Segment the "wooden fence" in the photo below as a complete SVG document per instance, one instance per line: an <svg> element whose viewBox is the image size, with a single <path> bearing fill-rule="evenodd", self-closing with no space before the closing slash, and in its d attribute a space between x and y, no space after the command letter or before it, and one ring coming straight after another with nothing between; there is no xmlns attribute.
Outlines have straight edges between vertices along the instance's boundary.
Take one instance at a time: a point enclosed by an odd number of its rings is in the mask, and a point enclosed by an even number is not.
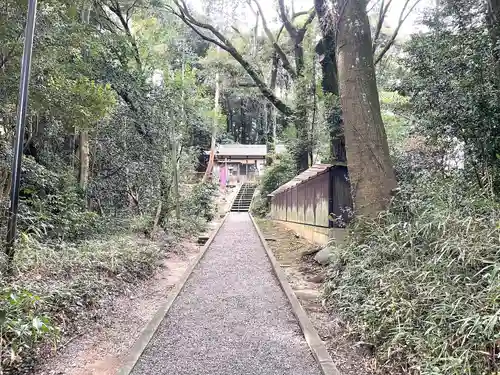
<svg viewBox="0 0 500 375"><path fill-rule="evenodd" d="M347 167L341 166L334 166L327 164L316 164L270 194L271 202L271 214L273 219L294 223L326 228L342 228L348 222L352 208L352 202Z"/></svg>

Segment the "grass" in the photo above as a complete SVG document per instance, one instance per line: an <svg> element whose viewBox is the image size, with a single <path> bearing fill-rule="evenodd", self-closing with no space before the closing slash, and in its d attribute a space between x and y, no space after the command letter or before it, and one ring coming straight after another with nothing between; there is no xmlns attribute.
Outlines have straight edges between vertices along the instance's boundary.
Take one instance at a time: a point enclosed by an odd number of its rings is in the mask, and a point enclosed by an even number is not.
<svg viewBox="0 0 500 375"><path fill-rule="evenodd" d="M35 363L41 352L51 348L56 348L62 338L88 329L89 322L98 318L100 310L115 296L122 293L140 280L150 277L159 265L165 253L165 249L159 243L140 238L132 234L123 234L110 237L102 241L94 240L75 245L64 243L48 246L28 237L24 236L15 259L16 277L10 280L4 280L0 288L0 312L2 320L1 343L2 370L4 374L27 374L32 372Z"/></svg>
<svg viewBox="0 0 500 375"><path fill-rule="evenodd" d="M390 209L375 220L358 220L354 227L349 242L345 247L332 249L334 258L325 292L330 307L341 314L348 323L351 331L358 339L372 344L377 357L381 373L431 375L474 375L497 374L500 368L500 208L496 201L485 192L468 190L454 181L440 180L423 181L404 188Z"/></svg>

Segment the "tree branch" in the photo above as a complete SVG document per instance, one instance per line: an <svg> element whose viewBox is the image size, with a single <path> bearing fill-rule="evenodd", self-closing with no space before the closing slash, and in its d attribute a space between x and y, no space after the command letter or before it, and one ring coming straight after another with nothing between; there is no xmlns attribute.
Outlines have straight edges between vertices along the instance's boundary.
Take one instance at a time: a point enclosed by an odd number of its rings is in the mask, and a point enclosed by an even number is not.
<svg viewBox="0 0 500 375"><path fill-rule="evenodd" d="M375 2L374 0L372 4L369 0L367 4L367 11L366 9L367 14L372 11L375 7L375 6L379 4L381 0L375 0ZM370 2L371 3L371 7L370 5ZM369 6L370 6L369 9L368 6Z"/></svg>
<svg viewBox="0 0 500 375"><path fill-rule="evenodd" d="M135 115L139 115L139 108L135 104L130 96L127 91L121 89L114 85L111 85L111 87L120 97L127 105L130 109ZM138 134L140 134L149 144L153 144L154 142L152 137L148 130L143 128L139 122L135 118L131 118L134 123L134 126Z"/></svg>
<svg viewBox="0 0 500 375"><path fill-rule="evenodd" d="M131 10L133 10L137 4L139 0L135 0L130 7L127 8L126 13L126 18L127 22L130 21L132 15L130 13Z"/></svg>
<svg viewBox="0 0 500 375"><path fill-rule="evenodd" d="M125 17L118 1L112 2L111 1L111 5L108 5L109 10L115 14L120 22L121 27L117 27L125 32L131 44L134 51L134 58L136 62L138 70L142 70L142 63L140 57L139 49L136 40L131 31L128 22L130 17L129 13L136 4L138 2L136 1L127 9L126 14L127 14ZM99 2L100 7L105 15L105 10ZM109 21L116 25L115 23L108 18Z"/></svg>
<svg viewBox="0 0 500 375"><path fill-rule="evenodd" d="M411 0L406 0L400 15L399 19L398 24L392 35L390 39L386 44L381 51L377 56L374 62L376 66L382 59L389 50L394 43L400 31L401 27L408 17L416 7L422 0L416 0L405 15L405 12Z"/></svg>
<svg viewBox="0 0 500 375"><path fill-rule="evenodd" d="M276 38L275 38L278 43L283 31L285 27L283 23L277 33ZM309 13L309 11L303 11L295 13L292 17L292 20L296 20L294 19L300 16L305 15Z"/></svg>
<svg viewBox="0 0 500 375"><path fill-rule="evenodd" d="M288 17L286 9L285 10L284 0L278 0L279 10L279 14L285 28L289 34L294 40L296 36L298 31L294 26Z"/></svg>
<svg viewBox="0 0 500 375"><path fill-rule="evenodd" d="M390 6L392 2L392 0L388 0L387 4L385 4L385 0L382 0L377 24L375 32L373 39L373 43L372 52L374 54L376 50L378 45L378 41L384 21Z"/></svg>
<svg viewBox="0 0 500 375"><path fill-rule="evenodd" d="M303 15L306 15L310 12L308 11L299 11L301 12L297 12L292 15L292 21L296 18Z"/></svg>
<svg viewBox="0 0 500 375"><path fill-rule="evenodd" d="M284 69L295 79L298 75L291 65L289 61L287 56L283 50L278 44L271 31L269 30L266 19L259 3L258 0L253 0L257 7L259 11L255 13L260 15L262 22L263 28L267 36L281 60ZM249 5L251 0L249 0Z"/></svg>
<svg viewBox="0 0 500 375"><path fill-rule="evenodd" d="M314 19L316 15L316 12L314 6L308 13L309 15L306 21L302 27L298 30L298 34L297 37L299 41L298 40L299 43L302 42L304 37L307 30L307 27L311 24Z"/></svg>
<svg viewBox="0 0 500 375"><path fill-rule="evenodd" d="M184 1L185 0L173 0L173 2L176 6L178 11L176 11L170 7L171 12L178 17L199 36L206 41L210 42L218 46L230 54L243 68L256 84L263 96L267 99L281 112L287 116L294 116L295 111L274 95L274 93L266 84L255 68L249 63L226 37L213 26L196 20L191 14ZM210 37L201 32L200 29L206 30L212 33L218 40Z"/></svg>

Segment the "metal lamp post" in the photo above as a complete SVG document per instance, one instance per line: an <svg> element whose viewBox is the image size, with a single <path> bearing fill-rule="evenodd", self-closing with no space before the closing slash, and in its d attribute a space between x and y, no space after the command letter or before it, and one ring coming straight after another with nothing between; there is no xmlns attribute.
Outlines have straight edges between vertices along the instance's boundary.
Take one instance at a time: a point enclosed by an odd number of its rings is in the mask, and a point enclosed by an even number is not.
<svg viewBox="0 0 500 375"><path fill-rule="evenodd" d="M10 264L14 256L14 247L18 212L21 168L26 119L28 104L28 93L32 52L37 4L37 0L29 0L28 5L28 12L25 32L24 47L21 68L21 76L20 81L16 125L16 132L13 149L13 158L11 176L10 207L8 213L8 218L6 242L6 253Z"/></svg>

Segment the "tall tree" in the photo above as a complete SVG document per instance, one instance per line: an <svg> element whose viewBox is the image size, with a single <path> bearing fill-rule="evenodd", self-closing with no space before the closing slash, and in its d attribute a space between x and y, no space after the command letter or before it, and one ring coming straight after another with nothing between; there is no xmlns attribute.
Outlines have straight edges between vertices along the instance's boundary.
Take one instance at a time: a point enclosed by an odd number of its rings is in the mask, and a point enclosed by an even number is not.
<svg viewBox="0 0 500 375"><path fill-rule="evenodd" d="M231 55L241 66L251 78L264 97L289 120L293 122L297 131L298 139L298 147L295 153L295 158L298 170L303 171L309 167L309 156L311 147L307 117L308 111L304 98L305 93L300 84L304 76L305 60L303 43L307 31L316 16L314 8L309 11L295 14L289 14L283 0L278 0L279 16L283 24L276 37L267 26L267 20L257 0L253 1L262 22L262 26L269 42L272 46L284 70L293 82L298 83L294 107L286 103L276 95L272 86L266 82L259 69L251 63L237 47L231 42L230 38L213 25L209 23L201 21L200 17L196 17L183 0L174 0L174 7L169 9L203 39L219 47ZM293 60L293 65L285 51L277 41L284 28L290 38ZM306 20L298 27L293 21L298 15L306 15Z"/></svg>
<svg viewBox="0 0 500 375"><path fill-rule="evenodd" d="M79 182L80 188L84 191L86 191L88 183L89 177L90 161L89 138L89 134L87 129L81 129L79 136ZM90 21L90 14L91 10L89 6L85 4L84 8L81 12L82 23L85 25L88 25ZM86 56L88 52L84 50L82 55Z"/></svg>
<svg viewBox="0 0 500 375"><path fill-rule="evenodd" d="M329 5L327 0L315 0L315 7L318 17L322 38L316 47L322 69L322 89L325 94L329 94L326 105L327 117L330 141L330 162L334 164L345 164L346 160L345 141L340 103L338 99L339 95L338 74L336 60L336 20L333 8Z"/></svg>
<svg viewBox="0 0 500 375"><path fill-rule="evenodd" d="M318 17L322 38L315 48L320 58L323 76L322 82L323 92L329 94L327 106L327 118L330 135L330 162L336 164L345 164L346 160L345 141L343 132L342 115L340 105L338 101L339 93L336 60L336 49L337 17L332 0L315 0L315 7ZM381 62L395 43L403 24L422 0L405 0L401 8L397 24L389 35L384 35L383 27L394 0L379 0L367 5L370 11L378 8L376 22L372 30L372 50L375 66Z"/></svg>
<svg viewBox="0 0 500 375"><path fill-rule="evenodd" d="M464 173L477 182L478 186L492 186L496 192L500 191L500 97L499 74L497 61L498 49L492 28L499 27L498 22L493 22L493 10L494 2L489 3L470 0L441 0L439 6L423 20L429 32L413 37L406 47L407 53L405 65L409 73L403 83L403 88L410 94L412 110L417 118L425 113L425 120L418 121L418 132L425 137L433 146L437 146L446 156L463 161ZM462 155L456 155L458 149Z"/></svg>
<svg viewBox="0 0 500 375"><path fill-rule="evenodd" d="M205 174L203 178L204 183L211 176L214 164L215 157L216 139L217 135L218 121L220 106L220 74L218 70L215 75L215 92L214 99L213 118L212 125L210 153L208 166ZM217 53L220 51L217 47Z"/></svg>
<svg viewBox="0 0 500 375"><path fill-rule="evenodd" d="M337 10L339 15L336 51L337 56L338 76L341 102L345 124L345 133L349 171L354 203L356 212L363 215L371 216L375 215L386 207L390 200L391 192L396 186L396 181L390 157L386 134L381 115L372 49L373 47L368 17L366 11L366 2L362 0L339 0Z"/></svg>

